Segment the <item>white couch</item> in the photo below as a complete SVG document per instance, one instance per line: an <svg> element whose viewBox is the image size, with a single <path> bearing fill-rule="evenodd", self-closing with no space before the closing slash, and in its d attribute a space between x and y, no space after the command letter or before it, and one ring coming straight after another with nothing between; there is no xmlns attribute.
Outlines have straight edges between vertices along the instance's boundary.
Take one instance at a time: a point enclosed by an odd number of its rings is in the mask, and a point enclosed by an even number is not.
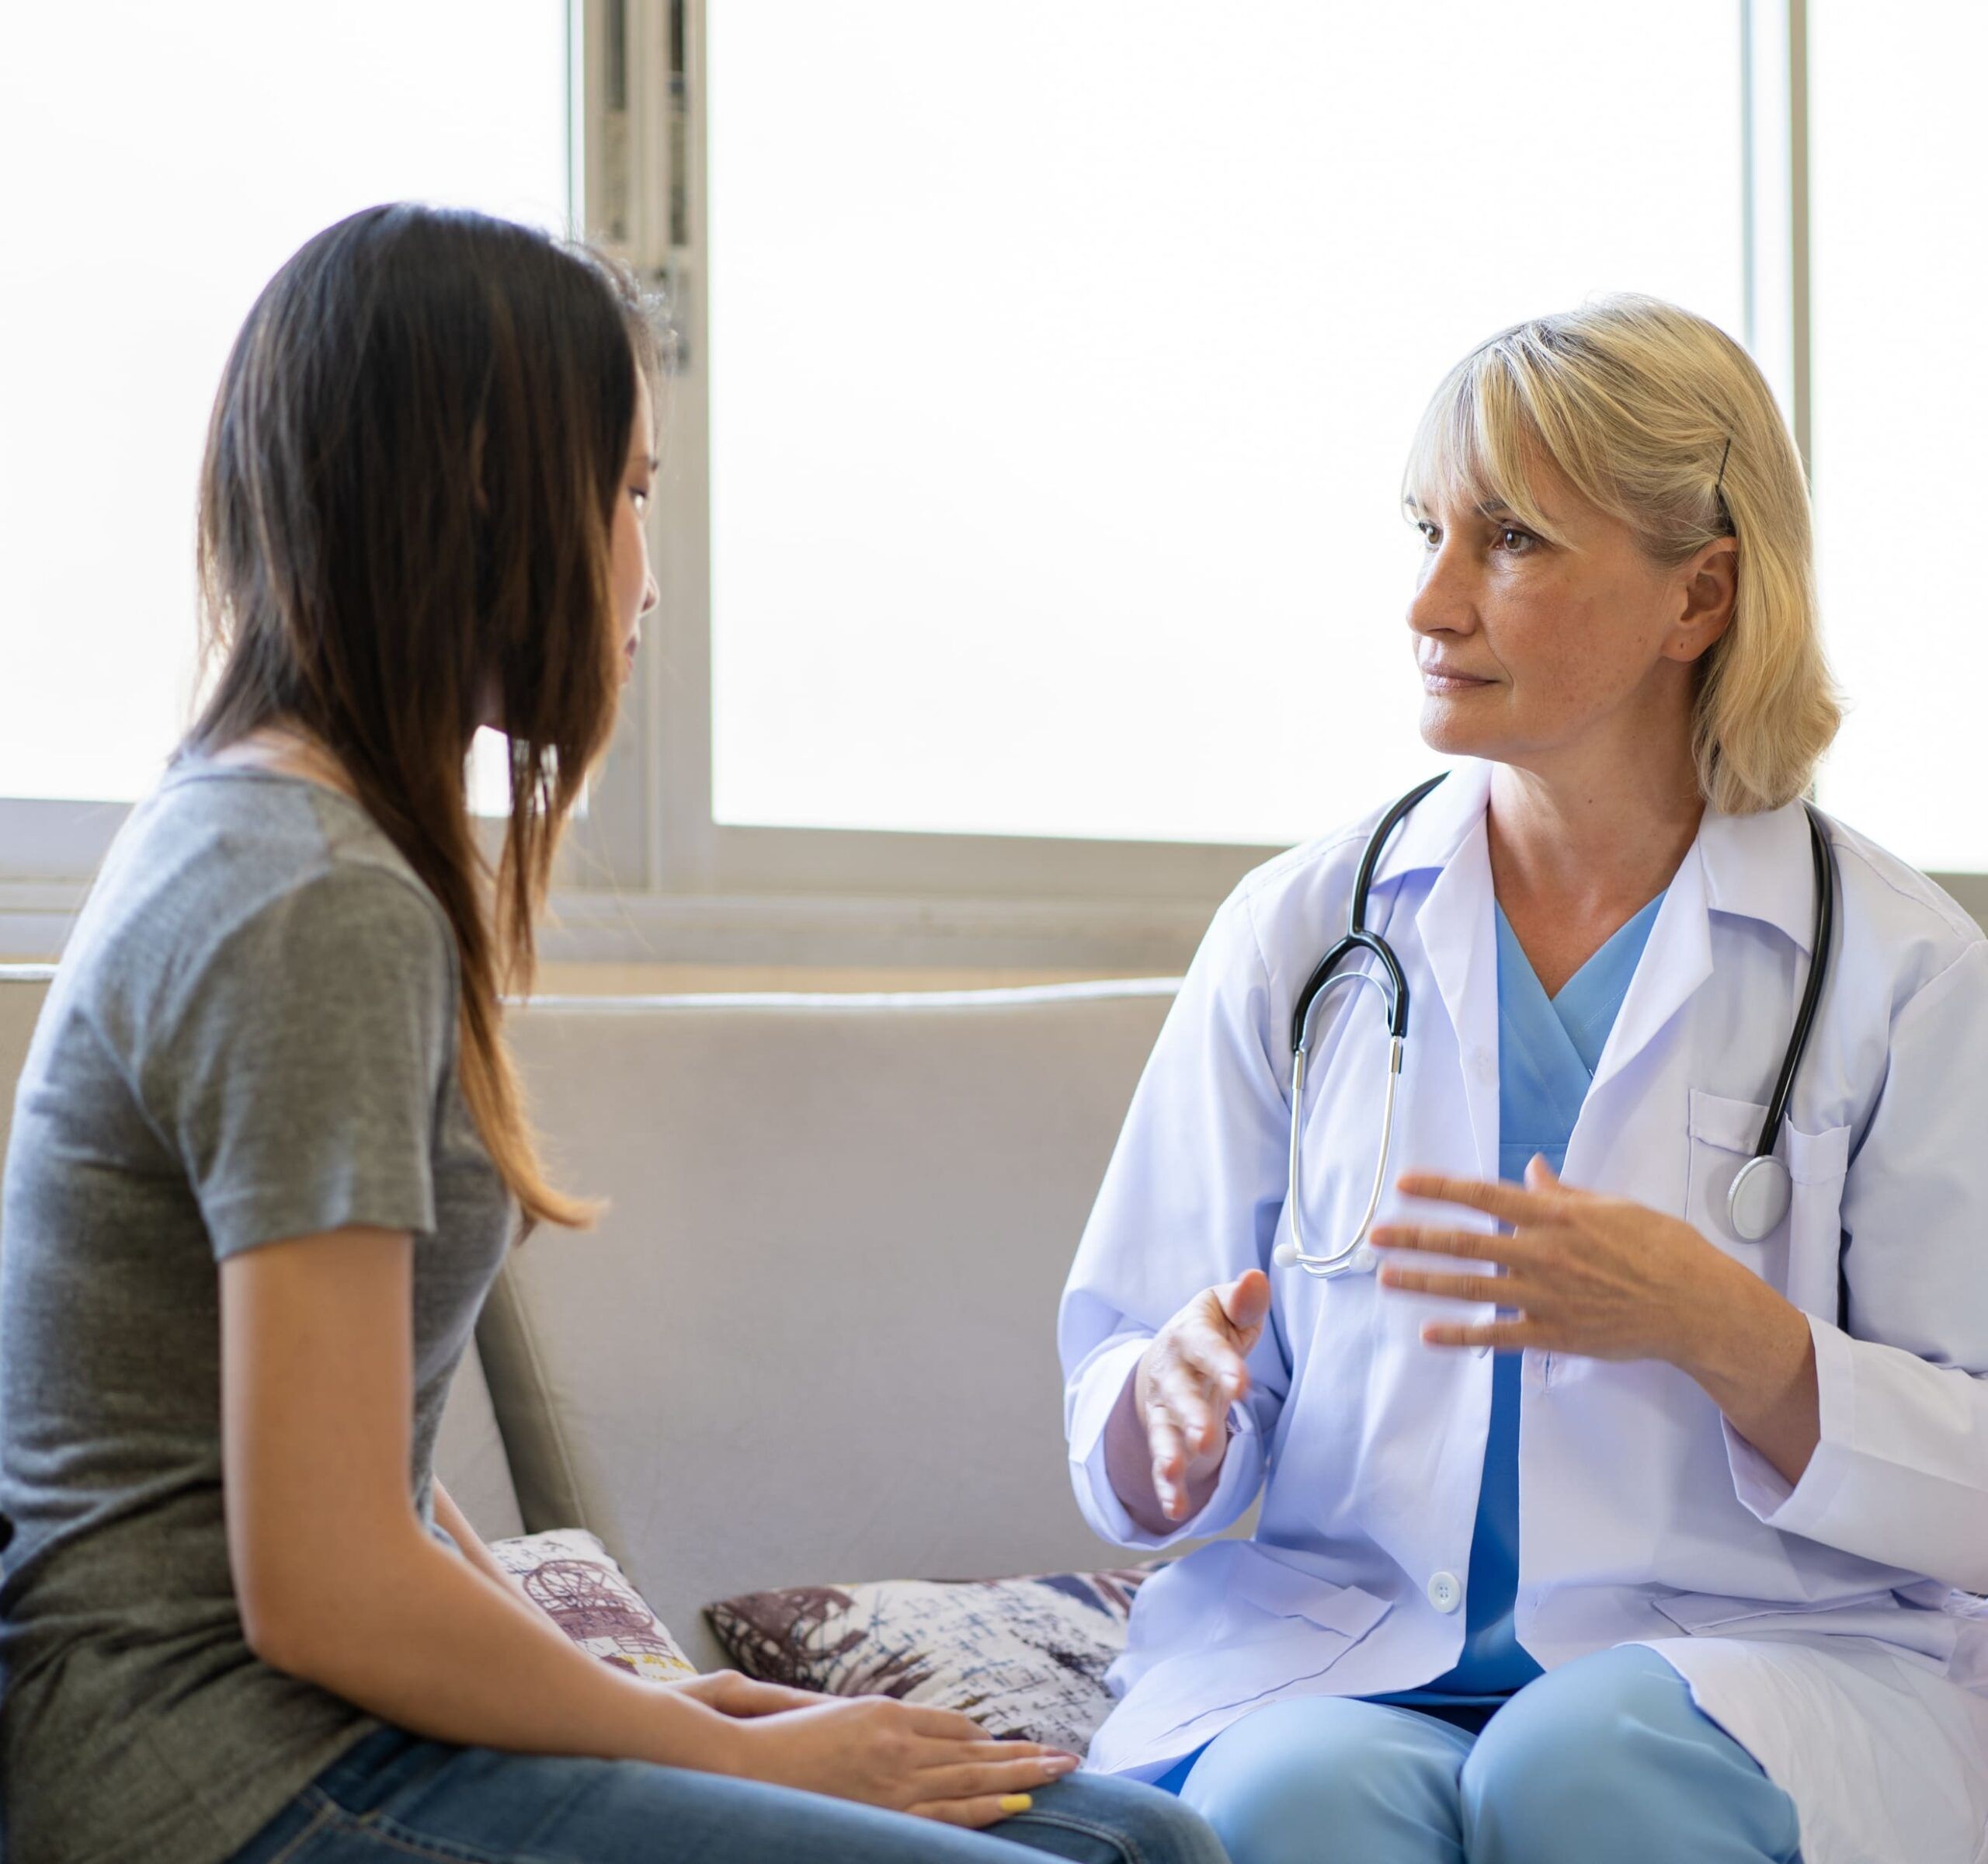
<svg viewBox="0 0 1988 1864"><path fill-rule="evenodd" d="M595 1233L543 1232L517 1251L497 1284L444 1421L437 1466L485 1536L574 1525L596 1532L702 1668L723 1661L699 1613L707 1600L756 1587L894 1577L968 1577L1113 1563L1076 1513L1065 1473L1053 1332L1057 1294L1126 1106L1174 988L1159 980L943 994L573 998L541 1000L513 1014L513 1033L558 1182L612 1201ZM17 1076L48 974L0 967L0 1150L3 1152Z"/></svg>

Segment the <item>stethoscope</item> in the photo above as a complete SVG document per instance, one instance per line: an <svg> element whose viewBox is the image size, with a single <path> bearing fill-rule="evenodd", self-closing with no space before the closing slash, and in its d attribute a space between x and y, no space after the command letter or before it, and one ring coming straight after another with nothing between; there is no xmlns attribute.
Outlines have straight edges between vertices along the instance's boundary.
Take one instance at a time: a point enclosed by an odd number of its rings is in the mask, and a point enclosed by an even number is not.
<svg viewBox="0 0 1988 1864"><path fill-rule="evenodd" d="M1445 772L1420 784L1392 805L1369 837L1356 873L1346 933L1319 961L1297 1000L1291 1025L1292 1060L1288 1203L1292 1234L1273 1254L1278 1267L1300 1266L1313 1276L1329 1277L1371 1268L1373 1250L1357 1260L1387 1184L1396 1095L1408 1030L1409 992L1400 963L1386 939L1365 926L1368 899L1376 864L1396 826L1448 774ZM1302 1138L1304 1087L1312 1014L1319 997L1339 984L1364 981L1382 993L1388 1017L1389 1047L1378 1159L1366 1207L1350 1241L1328 1254L1313 1254L1306 1249L1302 1224ZM1813 858L1816 892L1811 963L1793 1030L1752 1156L1736 1173L1726 1195L1727 1218L1734 1236L1750 1242L1764 1239L1786 1215L1792 1198L1792 1176L1774 1153L1795 1076L1812 1032L1826 975L1836 906L1836 871L1819 813L1806 804ZM1363 951L1372 955L1379 969L1341 970L1347 958Z"/></svg>

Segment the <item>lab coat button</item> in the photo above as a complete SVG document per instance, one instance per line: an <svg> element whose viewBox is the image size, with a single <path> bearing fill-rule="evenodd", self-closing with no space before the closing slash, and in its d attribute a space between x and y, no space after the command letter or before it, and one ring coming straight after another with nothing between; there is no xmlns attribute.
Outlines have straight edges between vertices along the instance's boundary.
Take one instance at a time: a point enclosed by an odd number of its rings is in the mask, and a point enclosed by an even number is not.
<svg viewBox="0 0 1988 1864"><path fill-rule="evenodd" d="M1462 1599L1462 1587L1455 1575L1448 1571L1439 1571L1427 1582L1427 1594L1431 1605L1438 1611L1445 1614L1453 1613L1457 1610Z"/></svg>

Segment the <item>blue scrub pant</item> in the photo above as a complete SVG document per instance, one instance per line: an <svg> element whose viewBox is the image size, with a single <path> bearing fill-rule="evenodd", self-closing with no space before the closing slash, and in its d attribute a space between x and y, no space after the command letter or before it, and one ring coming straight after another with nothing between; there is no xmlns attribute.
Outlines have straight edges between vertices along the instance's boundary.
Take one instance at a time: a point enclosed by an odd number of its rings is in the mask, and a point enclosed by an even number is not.
<svg viewBox="0 0 1988 1864"><path fill-rule="evenodd" d="M1159 1782L1208 1819L1236 1864L1587 1864L1603 1858L1614 1864L1799 1864L1795 1807L1740 1744L1698 1710L1683 1680L1655 1651L1626 1645L1574 1661L1525 1685L1475 1734L1425 1711L1350 1699L1307 1698L1271 1704L1234 1724Z"/></svg>

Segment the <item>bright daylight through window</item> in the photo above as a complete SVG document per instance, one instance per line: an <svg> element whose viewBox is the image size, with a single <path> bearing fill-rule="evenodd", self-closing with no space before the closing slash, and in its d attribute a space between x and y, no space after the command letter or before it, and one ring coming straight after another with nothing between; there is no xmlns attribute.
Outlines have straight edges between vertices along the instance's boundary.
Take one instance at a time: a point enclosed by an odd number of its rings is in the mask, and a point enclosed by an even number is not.
<svg viewBox="0 0 1988 1864"><path fill-rule="evenodd" d="M0 797L132 799L150 788L186 723L194 659L193 512L208 412L228 346L265 280L308 235L360 207L401 196L478 207L564 231L568 214L567 9L561 0L349 0L330 8L228 0L171 7L116 0L108 5L15 7L0 30L0 171L10 176L5 346L0 346Z"/></svg>
<svg viewBox="0 0 1988 1864"><path fill-rule="evenodd" d="M1305 837L1352 816L1427 770L1403 618L1417 548L1397 509L1401 467L1418 411L1449 363L1498 327L1611 288L1672 297L1740 334L1743 318L1741 67L1737 0L1677 0L1660 9L1537 0L1490 16L1461 0L1413 7L1016 0L999 9L858 0L832 7L732 0L709 9L707 54L716 815L725 822L1267 842Z"/></svg>
<svg viewBox="0 0 1988 1864"><path fill-rule="evenodd" d="M1988 167L1981 158L1978 75L1988 63L1988 8L1940 5L1937 40L1889 9L1837 5L1811 9L1812 273L1813 282L1813 461L1820 586L1831 657L1851 704L1819 788L1824 805L1913 864L1937 871L1988 871L1988 812L1982 809L1976 761L1983 728L1973 664L1987 610L1973 539L1988 509L1988 459L1977 430L1988 388L1982 343L1983 306L1988 291Z"/></svg>

